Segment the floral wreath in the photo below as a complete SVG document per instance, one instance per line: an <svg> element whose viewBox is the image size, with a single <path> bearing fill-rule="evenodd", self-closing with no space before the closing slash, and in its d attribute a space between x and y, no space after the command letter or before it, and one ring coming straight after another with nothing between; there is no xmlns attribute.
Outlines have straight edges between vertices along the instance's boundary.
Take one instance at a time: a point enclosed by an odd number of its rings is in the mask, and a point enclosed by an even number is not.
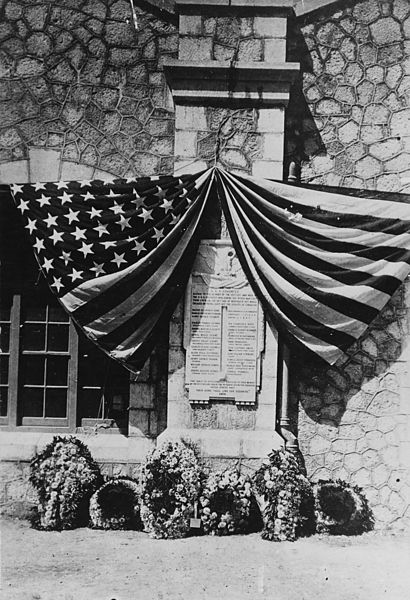
<svg viewBox="0 0 410 600"><path fill-rule="evenodd" d="M203 488L199 501L199 512L204 533L214 535L227 535L237 533L244 533L250 530L250 513L252 497L252 490L251 481L248 476L240 475L236 470L229 469L216 472L210 474Z"/></svg>
<svg viewBox="0 0 410 600"><path fill-rule="evenodd" d="M29 480L37 492L39 501L37 508L38 512L33 521L33 526L43 529L52 530L70 529L87 523L88 515L88 503L89 499L102 480L99 468L93 459L87 446L74 436L55 436L52 441L31 460Z"/></svg>
<svg viewBox="0 0 410 600"><path fill-rule="evenodd" d="M353 486L344 481L340 480L333 481L329 480L321 480L313 485L313 489L316 521L316 529L318 533L329 534L336 534L349 535L362 533L373 528L374 520L366 498L363 494L361 488L357 486Z"/></svg>
<svg viewBox="0 0 410 600"><path fill-rule="evenodd" d="M141 518L145 526L146 531L154 538L180 538L186 536L190 529L190 519L194 513L194 505L199 495L203 473L195 449L192 444L182 441L174 442L170 441L163 444L149 453L142 470L141 479Z"/></svg>
<svg viewBox="0 0 410 600"><path fill-rule="evenodd" d="M131 479L123 477L111 479L102 485L93 495L90 500L90 507L89 507L91 526L100 529L134 529L139 528L140 522L139 489L139 484L135 481Z"/></svg>
<svg viewBox="0 0 410 600"><path fill-rule="evenodd" d="M300 460L292 453L282 448L278 450L273 450L254 475L254 483L257 494L257 499L263 515L264 527L261 538L276 541L294 541L297 537L310 533L313 521L313 501L311 485L305 475Z"/></svg>

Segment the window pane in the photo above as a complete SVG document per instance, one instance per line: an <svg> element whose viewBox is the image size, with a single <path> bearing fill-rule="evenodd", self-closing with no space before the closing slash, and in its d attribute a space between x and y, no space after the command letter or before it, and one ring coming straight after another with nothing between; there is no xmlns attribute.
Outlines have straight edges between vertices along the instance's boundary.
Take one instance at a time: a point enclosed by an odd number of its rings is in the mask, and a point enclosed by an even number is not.
<svg viewBox="0 0 410 600"><path fill-rule="evenodd" d="M63 389L56 389L48 388L46 390L45 417L56 417L65 418L67 414L67 390Z"/></svg>
<svg viewBox="0 0 410 600"><path fill-rule="evenodd" d="M30 350L45 351L45 325L37 324L23 324L22 347L23 350Z"/></svg>
<svg viewBox="0 0 410 600"><path fill-rule="evenodd" d="M1 385L0 390L0 416L7 416L8 393L8 388Z"/></svg>
<svg viewBox="0 0 410 600"><path fill-rule="evenodd" d="M60 305L50 305L49 308L48 321L51 322L59 322L68 323L69 321L69 317L68 315Z"/></svg>
<svg viewBox="0 0 410 600"><path fill-rule="evenodd" d="M10 325L6 324L0 324L0 351L3 352L8 352L9 348L9 343Z"/></svg>
<svg viewBox="0 0 410 600"><path fill-rule="evenodd" d="M9 357L7 356L0 356L0 384L7 384L8 382L9 366Z"/></svg>
<svg viewBox="0 0 410 600"><path fill-rule="evenodd" d="M101 390L97 389L82 389L79 395L78 404L81 410L81 416L84 418L103 418L102 401L103 403Z"/></svg>
<svg viewBox="0 0 410 600"><path fill-rule="evenodd" d="M43 398L44 390L41 388L33 388L25 387L21 389L22 411L22 417L43 417Z"/></svg>
<svg viewBox="0 0 410 600"><path fill-rule="evenodd" d="M35 321L46 322L46 305L36 305L35 302L36 298L34 295L34 298L30 300L25 298L24 301L24 321Z"/></svg>
<svg viewBox="0 0 410 600"><path fill-rule="evenodd" d="M12 308L5 305L0 307L0 321L10 321L11 309Z"/></svg>
<svg viewBox="0 0 410 600"><path fill-rule="evenodd" d="M68 349L69 329L68 325L48 325L47 346L47 351L55 351L66 352Z"/></svg>
<svg viewBox="0 0 410 600"><path fill-rule="evenodd" d="M46 385L52 385L65 386L67 385L68 369L68 357L52 356L47 357L47 366Z"/></svg>
<svg viewBox="0 0 410 600"><path fill-rule="evenodd" d="M45 357L39 356L23 355L21 361L22 365L21 372L21 381L23 384L27 384L44 385L44 375Z"/></svg>

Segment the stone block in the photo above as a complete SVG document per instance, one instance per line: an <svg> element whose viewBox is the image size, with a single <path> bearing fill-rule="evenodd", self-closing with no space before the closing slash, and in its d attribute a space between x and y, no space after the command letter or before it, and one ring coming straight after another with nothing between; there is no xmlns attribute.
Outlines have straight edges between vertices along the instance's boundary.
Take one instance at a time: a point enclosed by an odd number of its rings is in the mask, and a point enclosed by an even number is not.
<svg viewBox="0 0 410 600"><path fill-rule="evenodd" d="M279 133L284 134L284 120L285 112L283 107L279 107L277 108L267 108L259 109L258 113L256 129L259 133Z"/></svg>
<svg viewBox="0 0 410 600"><path fill-rule="evenodd" d="M141 435L145 436L149 435L149 410L142 408L131 408L129 412L129 425L134 431L135 436L137 431Z"/></svg>
<svg viewBox="0 0 410 600"><path fill-rule="evenodd" d="M61 165L61 173L60 177L62 181L79 180L87 180L92 179L94 169L85 165L80 164L67 161L63 161Z"/></svg>
<svg viewBox="0 0 410 600"><path fill-rule="evenodd" d="M272 430L275 428L276 408L273 402L274 397L272 394L271 399L273 401L269 404L258 404L255 416L255 430Z"/></svg>
<svg viewBox="0 0 410 600"><path fill-rule="evenodd" d="M252 169L252 175L255 177L260 177L268 179L272 179L283 180L283 162L279 161L258 160L253 162Z"/></svg>
<svg viewBox="0 0 410 600"><path fill-rule="evenodd" d="M60 168L60 152L50 149L30 148L29 152L30 170L30 181L34 182L49 181L56 181L60 179L59 166Z"/></svg>
<svg viewBox="0 0 410 600"><path fill-rule="evenodd" d="M25 182L29 180L28 160L18 160L14 161L7 162L0 164L0 183L12 183Z"/></svg>
<svg viewBox="0 0 410 600"><path fill-rule="evenodd" d="M264 55L263 59L265 62L269 62L273 63L278 62L285 62L286 58L286 39L278 39L274 38L272 39L266 39L264 42Z"/></svg>
<svg viewBox="0 0 410 600"><path fill-rule="evenodd" d="M274 17L256 16L254 20L254 29L255 35L265 38L286 38L287 26L287 21L286 17Z"/></svg>
<svg viewBox="0 0 410 600"><path fill-rule="evenodd" d="M262 40L257 38L248 38L250 39L241 40L239 43L238 59L236 60L241 60L245 62L249 62L251 61L255 62L263 60L263 47ZM281 60L278 57L277 60Z"/></svg>
<svg viewBox="0 0 410 600"><path fill-rule="evenodd" d="M175 109L176 124L175 125L177 130L185 130L208 131L208 126L206 116L206 109L202 106L191 106L177 105Z"/></svg>
<svg viewBox="0 0 410 600"><path fill-rule="evenodd" d="M263 151L262 158L265 160L269 160L277 162L283 161L284 146L283 141L283 135L279 133L262 133L263 143Z"/></svg>
<svg viewBox="0 0 410 600"><path fill-rule="evenodd" d="M155 389L154 384L150 383L143 383L138 382L133 384L130 389L130 405L132 410L137 409L153 409L155 405Z"/></svg>
<svg viewBox="0 0 410 600"><path fill-rule="evenodd" d="M212 38L202 38L180 37L179 50L178 58L184 60L190 60L195 59L196 61L211 60L212 56L212 50L213 42Z"/></svg>
<svg viewBox="0 0 410 600"><path fill-rule="evenodd" d="M201 35L202 31L202 17L199 15L192 15L180 14L179 21L179 35L189 35L196 36Z"/></svg>
<svg viewBox="0 0 410 600"><path fill-rule="evenodd" d="M175 132L175 148L174 152L176 157L191 158L196 157L197 132L192 130L178 130L178 128Z"/></svg>

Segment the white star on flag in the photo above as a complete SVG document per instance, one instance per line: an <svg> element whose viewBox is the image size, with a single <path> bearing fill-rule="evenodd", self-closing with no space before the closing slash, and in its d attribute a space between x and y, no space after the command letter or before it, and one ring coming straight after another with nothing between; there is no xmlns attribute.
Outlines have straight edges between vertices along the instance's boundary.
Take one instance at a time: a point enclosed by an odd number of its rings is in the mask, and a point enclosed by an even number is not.
<svg viewBox="0 0 410 600"><path fill-rule="evenodd" d="M51 285L51 287L55 287L58 294L60 291L60 289L64 287L62 283L61 282L61 277L58 278L54 277L53 278L54 282Z"/></svg>
<svg viewBox="0 0 410 600"><path fill-rule="evenodd" d="M42 266L47 272L51 269L55 268L52 266L53 260L54 259L50 259L44 258L44 262Z"/></svg>
<svg viewBox="0 0 410 600"><path fill-rule="evenodd" d="M60 181L56 183L57 187L57 189L67 189L68 187L67 182L64 181Z"/></svg>
<svg viewBox="0 0 410 600"><path fill-rule="evenodd" d="M160 207L164 209L166 214L173 208L173 204L172 200L167 200L165 197L164 200Z"/></svg>
<svg viewBox="0 0 410 600"><path fill-rule="evenodd" d="M21 185L13 184L12 183L11 188L13 195L15 195L18 193L23 193L23 186Z"/></svg>
<svg viewBox="0 0 410 600"><path fill-rule="evenodd" d="M107 225L103 224L100 222L98 222L98 226L93 228L94 230L98 232L100 238L101 236L105 234L108 235L109 233L108 228L107 230Z"/></svg>
<svg viewBox="0 0 410 600"><path fill-rule="evenodd" d="M63 240L63 233L56 230L54 230L52 234L52 235L49 236L55 246L58 242L62 242Z"/></svg>
<svg viewBox="0 0 410 600"><path fill-rule="evenodd" d="M125 218L124 215L121 215L119 220L116 224L121 226L121 231L122 231L126 228L131 228L131 226L129 222L130 220L130 218Z"/></svg>
<svg viewBox="0 0 410 600"><path fill-rule="evenodd" d="M143 251L146 250L145 246L145 242L141 242L135 241L134 251L135 250L136 250L138 255Z"/></svg>
<svg viewBox="0 0 410 600"><path fill-rule="evenodd" d="M163 229L158 229L154 227L154 232L155 230L154 236L153 234L152 238L156 239L157 243L164 237Z"/></svg>
<svg viewBox="0 0 410 600"><path fill-rule="evenodd" d="M67 276L71 277L73 283L76 279L81 279L82 277L83 271L78 271L74 268L73 267L72 273Z"/></svg>
<svg viewBox="0 0 410 600"><path fill-rule="evenodd" d="M30 220L32 219L28 218L28 224L24 227L29 230L30 234L32 234L34 229L36 229L36 224L35 226L36 220L37 219Z"/></svg>
<svg viewBox="0 0 410 600"><path fill-rule="evenodd" d="M38 201L40 205L40 207L43 207L45 205L50 205L50 201L51 197L48 197L43 194L42 194L40 198L36 199L37 203Z"/></svg>
<svg viewBox="0 0 410 600"><path fill-rule="evenodd" d="M25 210L29 210L28 205L29 204L28 201L21 200L19 205L18 206L18 207L23 215L25 211Z"/></svg>
<svg viewBox="0 0 410 600"><path fill-rule="evenodd" d="M71 203L72 201L72 193L71 195L66 192L65 192L60 196L59 197L61 200L62 205L64 205L67 201L67 203Z"/></svg>
<svg viewBox="0 0 410 600"><path fill-rule="evenodd" d="M80 249L79 248L79 252L82 252L84 256L85 259L88 254L93 254L92 247L93 244L87 244L84 242L82 242L82 245Z"/></svg>
<svg viewBox="0 0 410 600"><path fill-rule="evenodd" d="M76 241L77 241L81 239L86 239L86 237L85 233L86 229L81 229L78 227L76 227L74 232L70 235L74 235L72 236L75 237Z"/></svg>
<svg viewBox="0 0 410 600"><path fill-rule="evenodd" d="M73 221L79 221L78 215L80 211L73 211L70 207L68 213L63 216L68 219L70 225Z"/></svg>
<svg viewBox="0 0 410 600"><path fill-rule="evenodd" d="M142 208L142 210L141 214L138 215L139 218L143 218L144 222L144 223L148 220L153 220L153 217L151 216L152 212L152 210L147 210L144 208Z"/></svg>
<svg viewBox="0 0 410 600"><path fill-rule="evenodd" d="M88 214L90 214L90 218L100 218L102 214L103 211L98 209L95 209L92 205L91 210L92 211L88 211Z"/></svg>
<svg viewBox="0 0 410 600"><path fill-rule="evenodd" d="M41 182L38 182L31 185L33 186L35 191L43 190L47 189L45 188L45 184Z"/></svg>
<svg viewBox="0 0 410 600"><path fill-rule="evenodd" d="M95 196L88 191L87 192L84 196L84 200L87 201L87 200L91 200L95 199Z"/></svg>
<svg viewBox="0 0 410 600"><path fill-rule="evenodd" d="M118 254L114 252L114 254L115 258L109 262L115 263L119 269L122 263L126 263L126 259L125 261L124 256L125 253L121 254Z"/></svg>
<svg viewBox="0 0 410 600"><path fill-rule="evenodd" d="M57 226L57 216L54 216L48 213L48 216L44 221L50 229L51 227L52 226Z"/></svg>
<svg viewBox="0 0 410 600"><path fill-rule="evenodd" d="M93 261L94 267L91 267L90 271L91 270L95 272L96 276L97 277L103 274L105 274L104 267L104 263L99 264Z"/></svg>
<svg viewBox="0 0 410 600"><path fill-rule="evenodd" d="M37 250L38 254L41 250L45 250L44 242L42 239L36 238L36 242L33 245L33 247Z"/></svg>
<svg viewBox="0 0 410 600"><path fill-rule="evenodd" d="M66 251L62 251L61 258L64 262L67 267L68 262L72 262L73 260L71 257L71 252Z"/></svg>
<svg viewBox="0 0 410 600"><path fill-rule="evenodd" d="M124 212L123 207L123 206L114 201L114 205L111 207L108 209L114 212L114 214L119 214Z"/></svg>

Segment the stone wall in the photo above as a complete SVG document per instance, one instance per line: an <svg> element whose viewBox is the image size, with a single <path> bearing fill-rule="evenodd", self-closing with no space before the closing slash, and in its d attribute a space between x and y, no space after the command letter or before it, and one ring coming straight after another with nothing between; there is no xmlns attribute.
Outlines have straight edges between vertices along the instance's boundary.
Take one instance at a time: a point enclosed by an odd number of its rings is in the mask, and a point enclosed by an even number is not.
<svg viewBox="0 0 410 600"><path fill-rule="evenodd" d="M307 182L390 191L406 191L410 182L409 154L410 150L410 3L406 0L367 0L360 2L338 2L333 13L324 16L315 15L314 22L298 23L296 32L300 26L302 35L294 35L292 51L302 57L302 94L296 89L287 117L287 156L300 162L302 179Z"/></svg>
<svg viewBox="0 0 410 600"><path fill-rule="evenodd" d="M0 181L29 180L31 163L41 163L41 168L34 164L43 180L84 177L97 177L100 171L122 176L173 172L173 157L174 116L162 67L164 56L174 56L177 51L178 37L175 23L165 16L158 17L144 11L136 4L138 30L134 28L129 1L123 0L59 0L53 1L9 0L1 3L0 14L0 110L2 117L0 125ZM52 154L43 155L43 149L54 150Z"/></svg>
<svg viewBox="0 0 410 600"><path fill-rule="evenodd" d="M303 43L309 50L303 66L303 94L296 94L299 104L291 106L288 116L288 158L300 162L303 181L330 185L409 192L410 110L410 5L407 0L376 1L368 0L363 2L337 4L338 10L302 26ZM298 424L300 444L309 475L314 479L340 478L363 487L373 509L378 527L404 527L410 523L410 398L408 394L409 293L407 284L401 288L364 337L350 352L347 363L330 368L294 357L292 369L293 400L299 402Z"/></svg>

